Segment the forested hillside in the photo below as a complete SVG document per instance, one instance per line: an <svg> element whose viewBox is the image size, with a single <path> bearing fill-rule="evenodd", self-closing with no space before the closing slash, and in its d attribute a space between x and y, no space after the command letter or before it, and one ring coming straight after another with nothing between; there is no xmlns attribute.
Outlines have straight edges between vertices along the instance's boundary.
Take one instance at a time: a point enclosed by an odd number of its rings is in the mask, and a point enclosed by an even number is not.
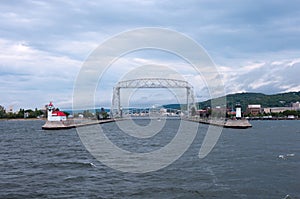
<svg viewBox="0 0 300 199"><path fill-rule="evenodd" d="M289 92L287 93L282 93L270 95L268 95L260 93L239 93L226 95L226 104L228 108L234 108L237 103L241 104L242 108L244 112L249 104L259 104L263 107L280 107L289 106L294 102L300 101L300 92ZM197 107L203 109L207 107L211 107L211 100L207 100L207 101L197 103ZM169 108L180 109L180 105L178 104L168 104L170 105L166 105L163 107ZM218 98L215 100L217 100L222 98Z"/></svg>
<svg viewBox="0 0 300 199"><path fill-rule="evenodd" d="M282 93L270 95L268 95L260 93L242 93L230 94L226 96L226 99L227 107L234 107L236 103L240 103L242 107L243 111L244 110L246 109L248 104L259 104L263 107L278 107L289 106L294 102L300 101L300 92L291 92L287 93ZM202 108L209 107L211 103L210 100L206 100L208 101L201 102L197 104L201 106L199 107Z"/></svg>

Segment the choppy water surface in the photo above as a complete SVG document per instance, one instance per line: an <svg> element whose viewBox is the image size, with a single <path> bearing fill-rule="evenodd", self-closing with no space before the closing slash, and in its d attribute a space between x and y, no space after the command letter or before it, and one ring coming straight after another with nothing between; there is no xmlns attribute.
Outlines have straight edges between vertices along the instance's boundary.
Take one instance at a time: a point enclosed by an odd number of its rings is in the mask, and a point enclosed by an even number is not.
<svg viewBox="0 0 300 199"><path fill-rule="evenodd" d="M253 128L241 130L235 129L224 129L219 141L211 153L205 159L199 160L198 153L208 126L201 124L196 138L194 142L181 158L169 166L159 171L142 174L123 173L107 167L98 161L86 151L77 134L76 129L52 131L41 130L44 121L0 121L0 198L284 198L288 195L292 198L300 198L300 121L252 121ZM162 132L156 135L145 143L139 139L135 139L121 132L114 123L103 124L108 137L118 146L130 151L145 152L162 147L170 141L175 135L179 120L170 120ZM136 122L143 126L149 122L141 120Z"/></svg>

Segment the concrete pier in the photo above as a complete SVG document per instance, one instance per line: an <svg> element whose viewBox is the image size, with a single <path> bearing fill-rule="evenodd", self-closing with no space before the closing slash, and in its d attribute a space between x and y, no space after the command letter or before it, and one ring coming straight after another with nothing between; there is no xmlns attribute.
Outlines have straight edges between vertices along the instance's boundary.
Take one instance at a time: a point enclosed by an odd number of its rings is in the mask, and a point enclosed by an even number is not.
<svg viewBox="0 0 300 199"><path fill-rule="evenodd" d="M225 128L233 128L242 129L251 128L252 126L249 122L249 121L245 119L237 120L232 120L230 119L226 120L208 119L193 118L191 119L187 119L190 121L197 122L205 124L220 126L224 127Z"/></svg>
<svg viewBox="0 0 300 199"><path fill-rule="evenodd" d="M227 120L224 125L225 128L241 128L239 129L251 128L252 126L249 121L245 119L240 119L242 120Z"/></svg>
<svg viewBox="0 0 300 199"><path fill-rule="evenodd" d="M82 126L85 126L99 124L107 123L116 121L116 119L107 119L103 120L77 120L57 121L46 121L46 122L42 127L42 129L47 130L57 130L74 128ZM237 120L218 120L208 119L191 118L185 120L207 124L212 125L221 126L225 128L233 128L242 129L251 128L252 126L249 122L249 121L245 119ZM117 119L120 120L124 120L124 118L122 119Z"/></svg>
<svg viewBox="0 0 300 199"><path fill-rule="evenodd" d="M106 119L104 120L76 120L58 121L46 121L46 122L42 127L42 129L47 130L56 130L67 129L76 128L76 127L92 125L105 123L114 122L115 122L115 119Z"/></svg>

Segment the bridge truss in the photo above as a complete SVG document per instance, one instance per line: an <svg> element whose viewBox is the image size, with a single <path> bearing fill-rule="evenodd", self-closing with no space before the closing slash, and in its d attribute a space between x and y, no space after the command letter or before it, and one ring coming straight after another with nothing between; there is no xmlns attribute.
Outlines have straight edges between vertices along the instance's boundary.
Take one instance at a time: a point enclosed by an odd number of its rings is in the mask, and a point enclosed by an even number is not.
<svg viewBox="0 0 300 199"><path fill-rule="evenodd" d="M118 82L114 88L113 89L113 94L111 112L111 116L115 118L118 117L122 117L121 102L121 95L120 90L123 89L128 89L128 88L132 89L137 88L135 89L144 88L182 88L186 89L186 111L189 117L191 112L190 110L191 108L194 104L194 95L193 86L186 81L173 79L157 78L140 78L142 79L137 79L122 81Z"/></svg>

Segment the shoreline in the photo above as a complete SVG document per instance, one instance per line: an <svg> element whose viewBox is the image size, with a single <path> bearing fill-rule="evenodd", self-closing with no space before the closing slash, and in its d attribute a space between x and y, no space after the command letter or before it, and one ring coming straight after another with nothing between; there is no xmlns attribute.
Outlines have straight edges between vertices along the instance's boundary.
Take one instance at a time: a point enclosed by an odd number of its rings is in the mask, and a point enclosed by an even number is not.
<svg viewBox="0 0 300 199"><path fill-rule="evenodd" d="M35 121L39 120L43 121L47 119L45 118L1 118L0 121Z"/></svg>
<svg viewBox="0 0 300 199"><path fill-rule="evenodd" d="M276 117L272 118L258 118L252 117L254 118L246 118L249 120L275 120L273 121L280 120L300 120L300 118L282 118L278 117L274 118Z"/></svg>

